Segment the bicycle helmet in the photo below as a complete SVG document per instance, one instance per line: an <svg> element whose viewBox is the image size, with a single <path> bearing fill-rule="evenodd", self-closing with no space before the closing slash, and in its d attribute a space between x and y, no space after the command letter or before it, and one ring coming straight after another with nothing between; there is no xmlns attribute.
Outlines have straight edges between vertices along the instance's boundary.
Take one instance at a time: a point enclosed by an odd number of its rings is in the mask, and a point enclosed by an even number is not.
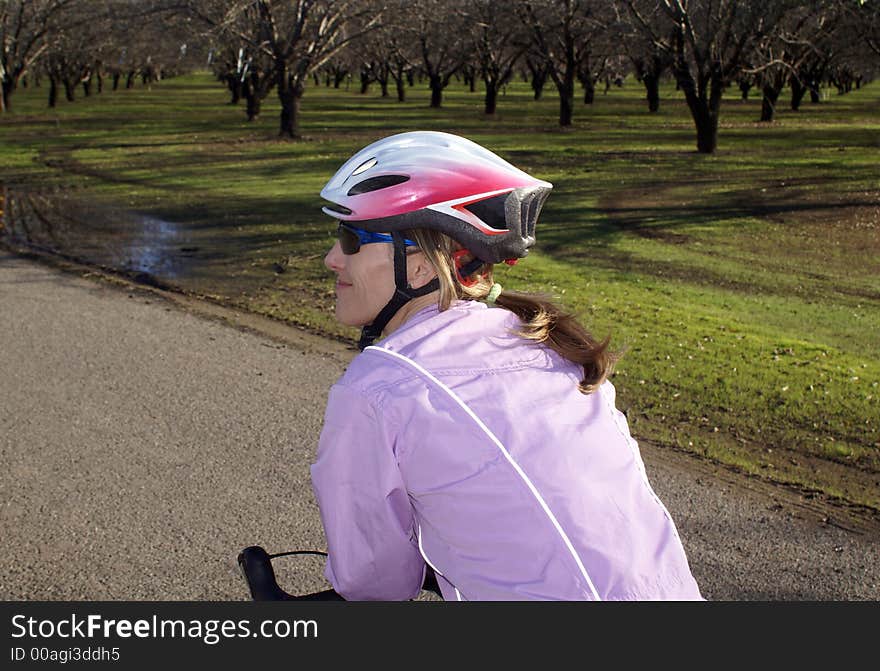
<svg viewBox="0 0 880 671"><path fill-rule="evenodd" d="M355 222L367 231L388 232L416 228L436 229L455 239L483 262L493 263L524 257L535 241L535 222L553 185L532 177L485 148L465 138L443 132L417 131L394 135L371 144L358 152L342 166L323 188L320 195L331 203L322 211L340 220Z"/></svg>
<svg viewBox="0 0 880 671"><path fill-rule="evenodd" d="M492 152L469 140L452 134L430 131L418 131L397 134L375 142L357 152L337 171L320 192L321 197L331 203L321 209L332 217L372 232L391 232L395 245L395 279L398 292L362 335L361 345L369 344L381 331L396 311L411 298L438 289L436 280L420 290L413 290L406 283L406 266L402 230L424 228L438 230L457 241L475 257L475 261L462 270L462 275L472 274L484 263L513 262L526 256L535 242L535 224L553 185L528 175Z"/></svg>

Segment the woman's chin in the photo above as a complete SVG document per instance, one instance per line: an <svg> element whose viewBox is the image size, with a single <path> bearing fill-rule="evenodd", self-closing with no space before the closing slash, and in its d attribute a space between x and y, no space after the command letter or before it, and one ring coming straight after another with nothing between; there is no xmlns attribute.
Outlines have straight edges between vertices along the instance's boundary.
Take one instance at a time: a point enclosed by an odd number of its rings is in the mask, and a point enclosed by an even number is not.
<svg viewBox="0 0 880 671"><path fill-rule="evenodd" d="M336 321L343 326L354 327L359 328L371 322L362 317L341 311L337 307L335 314Z"/></svg>

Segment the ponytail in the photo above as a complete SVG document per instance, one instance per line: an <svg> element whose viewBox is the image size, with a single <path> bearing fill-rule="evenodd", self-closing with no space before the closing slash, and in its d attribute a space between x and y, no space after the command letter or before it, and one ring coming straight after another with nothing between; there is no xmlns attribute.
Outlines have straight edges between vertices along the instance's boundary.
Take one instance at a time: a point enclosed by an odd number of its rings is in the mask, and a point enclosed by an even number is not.
<svg viewBox="0 0 880 671"><path fill-rule="evenodd" d="M549 298L541 295L505 290L498 294L496 286L494 304L515 313L523 324L518 334L529 340L544 344L565 358L583 367L583 378L578 386L583 394L592 394L609 376L620 355L609 349L610 335L599 343L591 334L572 314L564 311ZM453 253L461 247L454 240L435 230L417 229L405 232L406 237L415 241L436 270L440 286L439 307L441 311L448 309L454 299L485 300L495 284L493 278L493 264L485 264L475 277L477 281L471 286L465 286L459 281L452 258Z"/></svg>

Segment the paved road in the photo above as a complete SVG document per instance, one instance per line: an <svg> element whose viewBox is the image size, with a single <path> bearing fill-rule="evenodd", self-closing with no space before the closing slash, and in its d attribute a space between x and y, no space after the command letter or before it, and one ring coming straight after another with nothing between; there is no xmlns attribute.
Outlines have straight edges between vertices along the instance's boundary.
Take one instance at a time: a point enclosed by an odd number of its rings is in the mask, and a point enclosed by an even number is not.
<svg viewBox="0 0 880 671"><path fill-rule="evenodd" d="M339 344L308 336L266 320L151 291L130 288L0 253L0 456L0 533L4 539L0 566L0 599L136 600L243 599L247 596L234 564L238 549L257 542L271 550L324 547L321 525L308 478L327 391L353 353ZM676 519L698 581L708 599L815 600L880 599L880 524L854 519L795 494L642 442L650 480ZM280 578L293 591L322 588L319 559L303 558L279 568Z"/></svg>

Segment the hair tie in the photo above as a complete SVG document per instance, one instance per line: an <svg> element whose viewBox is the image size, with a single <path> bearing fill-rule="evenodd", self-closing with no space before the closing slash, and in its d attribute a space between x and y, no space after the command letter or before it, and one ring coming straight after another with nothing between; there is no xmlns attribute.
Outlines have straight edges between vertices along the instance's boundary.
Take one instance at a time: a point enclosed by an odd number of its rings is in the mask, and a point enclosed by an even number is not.
<svg viewBox="0 0 880 671"><path fill-rule="evenodd" d="M488 294L484 300L484 302L492 306L502 291L502 285L496 282L492 286Z"/></svg>

